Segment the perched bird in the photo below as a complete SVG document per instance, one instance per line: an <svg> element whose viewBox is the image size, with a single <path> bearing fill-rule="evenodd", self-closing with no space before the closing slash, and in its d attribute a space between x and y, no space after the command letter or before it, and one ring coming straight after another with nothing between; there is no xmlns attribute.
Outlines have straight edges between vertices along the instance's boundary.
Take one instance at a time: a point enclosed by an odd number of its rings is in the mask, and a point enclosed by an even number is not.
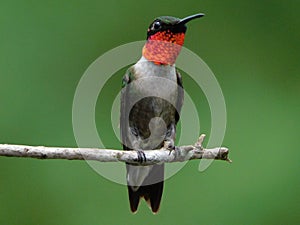
<svg viewBox="0 0 300 225"><path fill-rule="evenodd" d="M178 55L184 42L185 34L187 28L186 23L194 19L204 16L204 14L197 14L181 19L169 16L162 16L155 19L150 25L147 31L147 40L143 48L141 59L127 70L122 82L121 103L121 115L120 119L121 137L124 150L136 150L140 157L140 161L146 160L143 153L143 150L157 149L166 146L171 150L175 150L175 145L176 125L179 119L180 112L183 102L183 89L181 76L175 67L175 62ZM130 206L132 212L136 212L141 196L147 201L153 213L158 212L163 191L164 179L164 165L141 166L126 164L127 174L127 181Z"/></svg>

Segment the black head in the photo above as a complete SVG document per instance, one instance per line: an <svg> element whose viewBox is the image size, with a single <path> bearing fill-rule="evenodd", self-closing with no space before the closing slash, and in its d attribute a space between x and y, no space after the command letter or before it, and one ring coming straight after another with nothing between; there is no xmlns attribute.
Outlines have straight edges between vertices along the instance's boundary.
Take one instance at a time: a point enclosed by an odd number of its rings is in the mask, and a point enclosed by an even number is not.
<svg viewBox="0 0 300 225"><path fill-rule="evenodd" d="M192 15L184 18L182 19L170 16L162 16L155 19L150 25L147 31L147 39L152 35L158 32L162 32L168 30L173 33L185 33L187 28L185 24L190 21L197 18L204 16L203 12L198 14Z"/></svg>

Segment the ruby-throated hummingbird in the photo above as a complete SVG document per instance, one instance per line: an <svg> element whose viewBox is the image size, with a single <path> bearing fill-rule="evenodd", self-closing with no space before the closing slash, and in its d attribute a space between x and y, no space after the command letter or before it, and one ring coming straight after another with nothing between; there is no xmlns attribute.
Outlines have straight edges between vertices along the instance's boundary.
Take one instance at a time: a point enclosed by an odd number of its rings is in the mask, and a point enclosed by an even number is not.
<svg viewBox="0 0 300 225"><path fill-rule="evenodd" d="M175 67L175 61L179 53L184 42L186 27L186 23L193 19L202 17L205 14L196 14L182 19L169 16L162 16L155 19L150 25L147 31L147 40L143 48L141 59L135 64L129 68L123 78L121 98L121 114L120 123L122 144L124 150L136 150L142 162L145 158L142 150L147 150L156 149L166 146L171 150L175 148L174 144L176 132L176 127L183 102L183 89L181 76ZM154 213L158 211L163 190L164 178L164 165L160 164L149 166L139 166L127 164L127 181L130 206L132 212L136 212L141 196L146 200Z"/></svg>

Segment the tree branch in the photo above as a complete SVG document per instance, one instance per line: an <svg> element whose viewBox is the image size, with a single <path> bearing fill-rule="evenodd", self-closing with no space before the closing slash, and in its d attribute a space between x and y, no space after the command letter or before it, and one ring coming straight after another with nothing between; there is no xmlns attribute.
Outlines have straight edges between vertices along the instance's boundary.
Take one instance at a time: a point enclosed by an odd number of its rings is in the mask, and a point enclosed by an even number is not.
<svg viewBox="0 0 300 225"><path fill-rule="evenodd" d="M194 159L211 159L224 160L230 162L232 161L228 157L229 151L227 148L223 147L208 149L203 148L202 143L206 135L202 134L194 145L182 146L176 146L174 150L170 150L165 147L157 150L135 151L130 151L106 149L86 148L73 148L55 147L33 146L18 145L0 144L0 156L15 157L24 157L42 159L57 159L80 160L92 160L102 162L125 162L138 165L149 165L161 163L181 162Z"/></svg>

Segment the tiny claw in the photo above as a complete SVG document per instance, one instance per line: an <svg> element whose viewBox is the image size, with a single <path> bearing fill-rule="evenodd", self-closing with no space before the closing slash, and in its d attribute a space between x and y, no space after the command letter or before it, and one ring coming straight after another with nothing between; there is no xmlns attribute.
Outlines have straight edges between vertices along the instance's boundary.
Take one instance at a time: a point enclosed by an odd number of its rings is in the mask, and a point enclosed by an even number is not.
<svg viewBox="0 0 300 225"><path fill-rule="evenodd" d="M172 152L176 150L176 147L174 145L173 148L169 148L168 151L169 149L169 154L170 156Z"/></svg>
<svg viewBox="0 0 300 225"><path fill-rule="evenodd" d="M145 153L141 150L136 150L137 154L137 159L138 163L142 163L146 162L146 158Z"/></svg>
<svg viewBox="0 0 300 225"><path fill-rule="evenodd" d="M169 154L170 156L171 152L175 150L175 145L173 140L165 140L164 143L164 148L169 150Z"/></svg>
<svg viewBox="0 0 300 225"><path fill-rule="evenodd" d="M164 148L171 150L174 150L175 149L175 145L173 140L165 140L164 143Z"/></svg>

